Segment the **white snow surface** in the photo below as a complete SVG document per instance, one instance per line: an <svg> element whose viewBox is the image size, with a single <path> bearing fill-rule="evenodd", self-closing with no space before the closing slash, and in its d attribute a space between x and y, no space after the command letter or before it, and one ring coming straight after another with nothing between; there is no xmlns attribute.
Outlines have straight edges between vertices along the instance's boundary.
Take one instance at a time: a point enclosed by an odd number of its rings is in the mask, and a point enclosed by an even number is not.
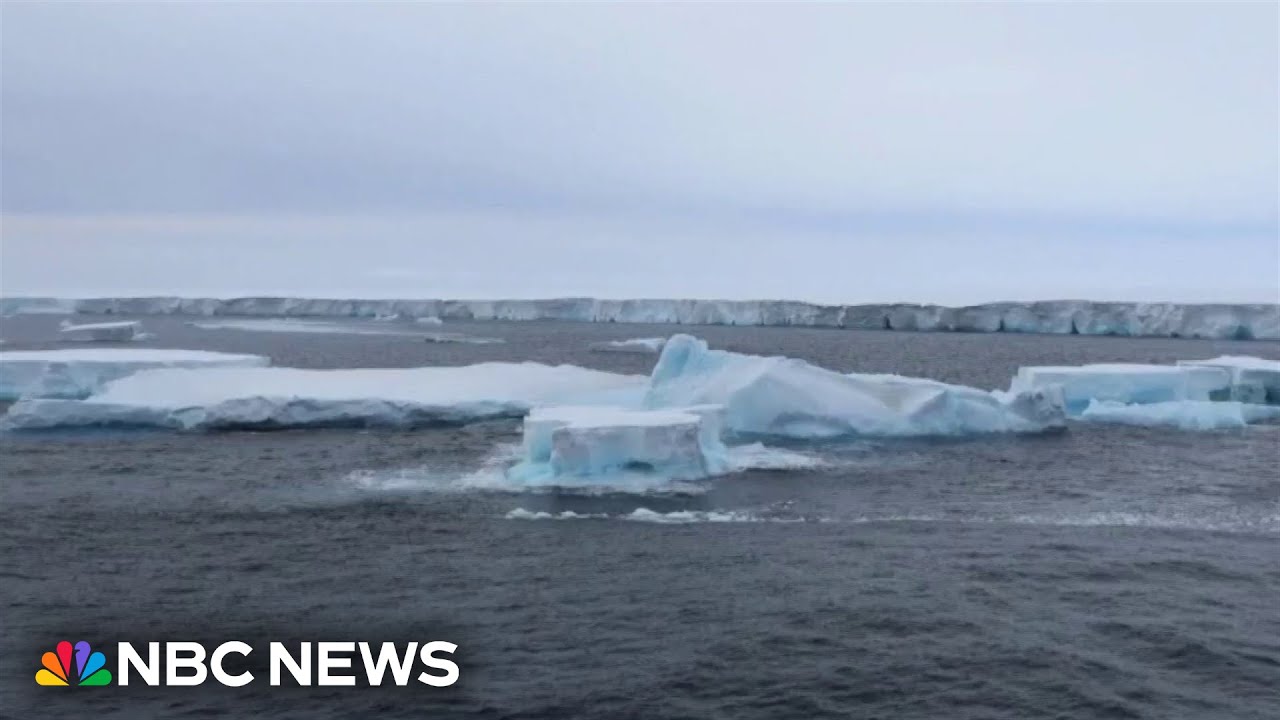
<svg viewBox="0 0 1280 720"><path fill-rule="evenodd" d="M700 405L724 406L724 430L731 434L811 438L823 438L850 435L887 436L948 435L994 432L1034 432L1062 426L1066 420L1056 388L1015 393L992 393L974 388L900 376L840 374L797 359L753 356L709 349L705 342L687 335L675 335L667 343L654 370L643 403L650 409L678 408Z"/></svg>
<svg viewBox="0 0 1280 720"><path fill-rule="evenodd" d="M83 401L27 400L14 403L4 421L11 430L85 426L149 426L182 429L261 428L320 426L400 426L436 422L458 422L495 417L523 415L535 406L554 403L635 404L643 390L645 379L569 366L551 366L535 363L485 363L461 367L318 370L286 368L168 369L141 372L110 383Z"/></svg>
<svg viewBox="0 0 1280 720"><path fill-rule="evenodd" d="M225 299L207 298L143 297L66 300L7 298L5 308L46 307L62 301L81 313L366 317L389 316L476 320L549 320L634 323L813 326L918 331L1005 332L1098 335L1137 335L1231 339L1280 339L1280 304L1203 304L1104 302L1073 300L991 303L965 307L901 304L822 305L796 301L559 298L532 300L384 300L252 297Z"/></svg>
<svg viewBox="0 0 1280 720"><path fill-rule="evenodd" d="M1241 428L1251 424L1280 418L1280 407L1252 404L1235 401L1207 401L1189 400L1160 402L1149 404L1127 404L1118 402L1092 400L1080 416L1082 420L1100 423L1112 423L1143 426L1163 426L1196 431Z"/></svg>
<svg viewBox="0 0 1280 720"><path fill-rule="evenodd" d="M1225 370L1231 375L1231 398L1238 401L1259 404L1280 405L1280 361L1264 359L1250 356L1222 356L1205 360L1187 360L1179 361L1179 366L1187 366L1220 368Z"/></svg>
<svg viewBox="0 0 1280 720"><path fill-rule="evenodd" d="M646 354L658 354L666 343L667 337L652 337L650 338L635 338L623 340L596 342L589 345L589 350L599 352L612 352Z"/></svg>
<svg viewBox="0 0 1280 720"><path fill-rule="evenodd" d="M143 371L165 368L256 367L270 365L270 359L264 356L193 350L134 348L77 348L70 349L0 352L0 400L11 400L22 398L84 398L97 391L106 383Z"/></svg>
<svg viewBox="0 0 1280 720"><path fill-rule="evenodd" d="M141 335L141 323L137 321L130 321L82 324L71 324L65 321L60 326L61 339L73 341L88 342L125 342L133 340Z"/></svg>
<svg viewBox="0 0 1280 720"><path fill-rule="evenodd" d="M1232 375L1222 367L1131 364L1092 364L1080 366L1025 366L1020 368L1011 383L1010 392L1019 392L1060 387L1068 413L1079 414L1093 400L1131 404L1145 404L1182 401L1226 400L1231 395Z"/></svg>

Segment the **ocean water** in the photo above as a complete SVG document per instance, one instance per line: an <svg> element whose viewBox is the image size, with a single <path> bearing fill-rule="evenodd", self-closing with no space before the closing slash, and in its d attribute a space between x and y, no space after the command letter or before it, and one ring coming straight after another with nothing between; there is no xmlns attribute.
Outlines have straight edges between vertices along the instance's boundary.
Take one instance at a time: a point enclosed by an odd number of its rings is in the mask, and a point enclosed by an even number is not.
<svg viewBox="0 0 1280 720"><path fill-rule="evenodd" d="M318 430L247 433L80 432L0 436L0 716L387 718L1259 718L1280 718L1280 425L1201 433L1119 426L1073 425L1066 433L937 441L851 441L788 445L806 464L642 491L518 491L494 479L519 436L517 421L399 431ZM727 350L801 357L841 371L896 372L991 388L1004 386L1019 365L1118 361L1159 362L1224 354L1280 355L1277 343L1053 336L926 334L809 329L456 322L438 328L349 321L361 333L193 328L180 318L144 318L154 337L140 345L263 353L279 364L306 367L403 366L513 360L571 363L624 372L647 372L656 356L587 352L592 341L692 332ZM458 644L461 679L454 687L266 687L48 689L33 683L40 655L59 639L83 639L110 647L117 640L244 640L257 647L271 640L447 640ZM0 319L4 349L55 347L56 315ZM504 339L491 344L426 343L420 335L441 331Z"/></svg>

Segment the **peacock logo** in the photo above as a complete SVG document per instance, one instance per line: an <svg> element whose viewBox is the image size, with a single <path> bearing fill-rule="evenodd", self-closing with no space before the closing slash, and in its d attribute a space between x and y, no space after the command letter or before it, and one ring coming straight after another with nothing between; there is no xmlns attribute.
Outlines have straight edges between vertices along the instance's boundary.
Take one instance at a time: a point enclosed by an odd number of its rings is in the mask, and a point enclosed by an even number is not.
<svg viewBox="0 0 1280 720"><path fill-rule="evenodd" d="M70 686L74 685L103 686L111 684L113 677L111 671L105 668L106 660L103 653L92 651L90 644L82 640L73 645L68 641L62 641L57 644L54 652L46 652L42 657L42 668L35 674L36 683L43 686ZM71 672L73 653L75 661L75 673Z"/></svg>

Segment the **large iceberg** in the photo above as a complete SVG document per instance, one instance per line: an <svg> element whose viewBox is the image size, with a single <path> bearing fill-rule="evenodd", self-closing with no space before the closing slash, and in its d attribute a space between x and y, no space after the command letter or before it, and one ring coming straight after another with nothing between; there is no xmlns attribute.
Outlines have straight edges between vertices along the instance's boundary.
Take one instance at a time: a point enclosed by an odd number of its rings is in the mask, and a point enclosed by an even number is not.
<svg viewBox="0 0 1280 720"><path fill-rule="evenodd" d="M745 301L653 299L622 300L581 298L530 300L383 300L251 297L227 299L203 298L145 297L82 299L68 303L79 313L353 317L399 316L406 318L430 317L467 320L545 320L634 323L741 325L784 325L916 331L1002 332L1101 335L1189 337L1228 339L1280 339L1280 304L1202 304L1070 301L1001 302L962 307L903 304L830 305L792 301L760 300ZM10 298L6 307L25 308L20 298Z"/></svg>
<svg viewBox="0 0 1280 720"><path fill-rule="evenodd" d="M1060 387L1068 413L1079 415L1093 400L1133 404L1146 404L1166 402L1224 400L1230 398L1232 381L1229 371L1219 367L1130 364L1093 364L1080 366L1026 366L1019 369L1010 386L1010 392L1016 393Z"/></svg>
<svg viewBox="0 0 1280 720"><path fill-rule="evenodd" d="M1231 399L1247 403L1280 405L1280 361L1247 356L1221 356L1216 358L1205 360L1190 360L1178 361L1180 366L1219 368L1229 372L1231 385Z"/></svg>
<svg viewBox="0 0 1280 720"><path fill-rule="evenodd" d="M686 335L675 335L667 343L652 374L644 405L653 410L705 405L724 406L724 429L732 434L805 438L824 438L851 435L894 436L943 435L994 432L1034 432L1062 426L1065 421L1059 393L1053 388L1014 393L995 393L923 379L881 375L840 374L797 359L753 356L709 349L705 342Z"/></svg>
<svg viewBox="0 0 1280 720"><path fill-rule="evenodd" d="M106 383L141 371L161 368L254 367L270 365L270 359L264 356L191 350L160 349L104 348L100 349L70 349L0 352L0 400L12 400L20 398L84 398L97 391Z"/></svg>
<svg viewBox="0 0 1280 720"><path fill-rule="evenodd" d="M535 406L557 403L635 405L642 394L646 378L597 371L573 366L551 366L535 363L486 363L461 367L429 367L397 369L308 370L289 368L168 369L140 372L110 383L83 401L26 399L13 404L3 421L10 430L105 426L137 426L182 429L264 429L313 426L404 426L523 415Z"/></svg>
<svg viewBox="0 0 1280 720"><path fill-rule="evenodd" d="M64 321L60 326L60 334L62 339L71 341L88 342L129 342L141 336L141 323L137 321L129 321L83 324L74 324Z"/></svg>

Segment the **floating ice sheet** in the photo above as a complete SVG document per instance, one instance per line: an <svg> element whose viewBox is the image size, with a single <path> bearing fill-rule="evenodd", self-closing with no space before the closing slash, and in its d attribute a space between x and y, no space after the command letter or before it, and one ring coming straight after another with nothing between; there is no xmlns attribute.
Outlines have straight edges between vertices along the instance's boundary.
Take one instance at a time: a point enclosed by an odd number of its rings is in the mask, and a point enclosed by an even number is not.
<svg viewBox="0 0 1280 720"><path fill-rule="evenodd" d="M534 363L485 363L462 367L431 367L396 369L307 370L290 368L182 369L144 371L110 383L83 401L27 400L15 403L4 420L11 429L101 426L150 426L180 429L275 428L318 426L410 426L433 422L459 422L496 417L524 415L531 407L558 402L620 404L637 403L646 379L570 366L551 366Z"/></svg>
<svg viewBox="0 0 1280 720"><path fill-rule="evenodd" d="M53 350L0 352L0 399L9 400L20 398L83 398L99 390L105 383L142 371L160 368L253 367L270 365L270 359L264 356L191 350L129 348L78 348Z"/></svg>
<svg viewBox="0 0 1280 720"><path fill-rule="evenodd" d="M139 321L130 321L84 324L72 324L64 321L60 326L60 335L63 340L82 342L126 342L131 341L140 336L142 327Z"/></svg>

